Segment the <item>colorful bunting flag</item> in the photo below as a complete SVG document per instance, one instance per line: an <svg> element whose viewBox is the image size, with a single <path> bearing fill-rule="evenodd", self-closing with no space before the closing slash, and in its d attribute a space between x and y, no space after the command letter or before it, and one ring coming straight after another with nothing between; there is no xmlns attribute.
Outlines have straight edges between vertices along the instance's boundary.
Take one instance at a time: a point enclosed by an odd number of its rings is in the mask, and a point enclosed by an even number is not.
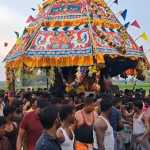
<svg viewBox="0 0 150 150"><path fill-rule="evenodd" d="M131 25L140 29L141 27L137 21L138 20L134 20L131 24Z"/></svg>
<svg viewBox="0 0 150 150"><path fill-rule="evenodd" d="M123 26L127 29L129 27L130 23L131 22L128 22Z"/></svg>
<svg viewBox="0 0 150 150"><path fill-rule="evenodd" d="M33 11L37 10L35 8L31 8L32 12Z"/></svg>
<svg viewBox="0 0 150 150"><path fill-rule="evenodd" d="M30 16L29 16L26 22L27 23L34 22L36 19L34 17Z"/></svg>
<svg viewBox="0 0 150 150"><path fill-rule="evenodd" d="M118 0L114 0L113 4L114 3L118 5Z"/></svg>
<svg viewBox="0 0 150 150"><path fill-rule="evenodd" d="M19 32L15 31L13 32L15 33L17 38L19 38Z"/></svg>
<svg viewBox="0 0 150 150"><path fill-rule="evenodd" d="M17 38L16 43L17 46L22 44L22 39L21 38Z"/></svg>
<svg viewBox="0 0 150 150"><path fill-rule="evenodd" d="M27 33L28 32L26 27L23 32L23 35Z"/></svg>
<svg viewBox="0 0 150 150"><path fill-rule="evenodd" d="M127 14L127 9L125 9L121 14L122 18L125 20L126 20Z"/></svg>
<svg viewBox="0 0 150 150"><path fill-rule="evenodd" d="M7 47L8 45L8 43L6 42L4 42L4 47Z"/></svg>
<svg viewBox="0 0 150 150"><path fill-rule="evenodd" d="M143 40L148 41L149 39L149 38L146 32L143 32L140 36Z"/></svg>
<svg viewBox="0 0 150 150"><path fill-rule="evenodd" d="M140 52L141 51L144 51L144 49L142 45L139 47Z"/></svg>

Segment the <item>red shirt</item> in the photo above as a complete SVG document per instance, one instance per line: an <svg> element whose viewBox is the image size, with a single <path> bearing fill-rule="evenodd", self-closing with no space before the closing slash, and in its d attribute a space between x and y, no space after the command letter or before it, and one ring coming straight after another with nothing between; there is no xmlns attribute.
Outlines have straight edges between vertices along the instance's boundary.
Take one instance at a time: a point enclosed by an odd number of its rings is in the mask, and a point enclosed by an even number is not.
<svg viewBox="0 0 150 150"><path fill-rule="evenodd" d="M34 150L35 148L36 143L41 134L43 130L43 128L38 116L36 112L31 112L27 114L23 119L21 123L21 126L20 127L26 131L27 135L27 150Z"/></svg>

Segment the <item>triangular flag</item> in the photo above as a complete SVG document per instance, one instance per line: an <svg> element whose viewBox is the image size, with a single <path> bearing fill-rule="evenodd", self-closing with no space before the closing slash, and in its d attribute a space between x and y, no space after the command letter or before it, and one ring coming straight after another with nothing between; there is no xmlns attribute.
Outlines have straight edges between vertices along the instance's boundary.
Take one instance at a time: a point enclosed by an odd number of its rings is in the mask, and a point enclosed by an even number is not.
<svg viewBox="0 0 150 150"><path fill-rule="evenodd" d="M27 23L34 22L36 19L31 16L29 16L26 22Z"/></svg>
<svg viewBox="0 0 150 150"><path fill-rule="evenodd" d="M126 20L127 14L127 9L125 9L121 14L122 18L125 20Z"/></svg>
<svg viewBox="0 0 150 150"><path fill-rule="evenodd" d="M148 41L149 39L149 38L146 32L143 33L139 36L144 39L142 40Z"/></svg>
<svg viewBox="0 0 150 150"><path fill-rule="evenodd" d="M28 32L26 27L23 32L23 35L27 33Z"/></svg>
<svg viewBox="0 0 150 150"><path fill-rule="evenodd" d="M31 8L32 12L33 11L37 10L35 8Z"/></svg>
<svg viewBox="0 0 150 150"><path fill-rule="evenodd" d="M22 44L22 39L21 38L17 38L16 43L17 46Z"/></svg>
<svg viewBox="0 0 150 150"><path fill-rule="evenodd" d="M4 42L4 47L7 47L8 45L8 43L6 42Z"/></svg>
<svg viewBox="0 0 150 150"><path fill-rule="evenodd" d="M143 46L140 46L139 49L140 51L144 51L144 50Z"/></svg>
<svg viewBox="0 0 150 150"><path fill-rule="evenodd" d="M141 27L137 21L138 20L134 20L131 24L133 26L138 28L142 28Z"/></svg>
<svg viewBox="0 0 150 150"><path fill-rule="evenodd" d="M16 35L18 39L19 37L19 32L15 31L14 32Z"/></svg>
<svg viewBox="0 0 150 150"><path fill-rule="evenodd" d="M118 0L114 0L114 3L118 5Z"/></svg>
<svg viewBox="0 0 150 150"><path fill-rule="evenodd" d="M127 29L129 27L130 23L131 22L128 22L123 26Z"/></svg>

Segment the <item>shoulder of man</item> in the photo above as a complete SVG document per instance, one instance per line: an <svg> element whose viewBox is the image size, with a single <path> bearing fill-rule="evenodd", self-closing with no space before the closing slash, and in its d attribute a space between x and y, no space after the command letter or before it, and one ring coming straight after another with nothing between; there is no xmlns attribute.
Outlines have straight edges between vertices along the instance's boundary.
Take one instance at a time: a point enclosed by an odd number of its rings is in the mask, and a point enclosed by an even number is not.
<svg viewBox="0 0 150 150"><path fill-rule="evenodd" d="M95 122L94 124L94 128L97 128L105 130L107 129L107 123L100 117L98 117Z"/></svg>
<svg viewBox="0 0 150 150"><path fill-rule="evenodd" d="M57 150L57 145L55 145L55 141L54 143L52 139L51 141L49 137L47 140L46 136L42 135L39 139L36 145L36 149L34 150Z"/></svg>
<svg viewBox="0 0 150 150"><path fill-rule="evenodd" d="M78 110L75 114L76 119L77 118L81 116L82 114L81 115L82 110Z"/></svg>
<svg viewBox="0 0 150 150"><path fill-rule="evenodd" d="M33 117L34 113L33 115L34 112L28 112L30 113L25 114L20 124L20 127L23 128L27 128L28 124L29 124L34 116Z"/></svg>

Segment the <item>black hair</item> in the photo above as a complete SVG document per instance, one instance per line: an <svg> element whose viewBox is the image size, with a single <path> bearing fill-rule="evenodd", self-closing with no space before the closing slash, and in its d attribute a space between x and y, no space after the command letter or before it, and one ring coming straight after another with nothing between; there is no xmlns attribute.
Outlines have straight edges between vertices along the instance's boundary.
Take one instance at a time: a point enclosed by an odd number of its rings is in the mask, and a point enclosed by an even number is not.
<svg viewBox="0 0 150 150"><path fill-rule="evenodd" d="M114 106L121 102L121 98L117 96L115 96L112 98L112 102Z"/></svg>
<svg viewBox="0 0 150 150"><path fill-rule="evenodd" d="M92 97L89 96L84 99L84 103L85 105L89 105L93 103L94 103L95 99Z"/></svg>
<svg viewBox="0 0 150 150"><path fill-rule="evenodd" d="M41 94L43 98L49 98L49 96L48 92L42 92L42 94Z"/></svg>
<svg viewBox="0 0 150 150"><path fill-rule="evenodd" d="M112 106L112 97L110 96L104 96L102 99L100 107L101 107L101 111L104 112L108 111Z"/></svg>
<svg viewBox="0 0 150 150"><path fill-rule="evenodd" d="M30 100L32 95L31 94L30 92L26 92L23 96L23 98L24 98L28 100Z"/></svg>
<svg viewBox="0 0 150 150"><path fill-rule="evenodd" d="M22 113L22 109L20 107L16 108L16 112L15 110L16 114L18 114Z"/></svg>
<svg viewBox="0 0 150 150"><path fill-rule="evenodd" d="M96 94L95 96L93 93L91 93L87 96L92 99L93 99L94 102L98 101L97 100Z"/></svg>
<svg viewBox="0 0 150 150"><path fill-rule="evenodd" d="M149 105L150 105L150 97L145 97L144 99L143 97L143 102Z"/></svg>
<svg viewBox="0 0 150 150"><path fill-rule="evenodd" d="M40 100L37 100L37 107L41 109L43 109L49 106L51 104L47 101L43 100L38 99Z"/></svg>
<svg viewBox="0 0 150 150"><path fill-rule="evenodd" d="M63 100L59 97L53 97L55 98L51 98L50 102L52 102L50 103L54 105L57 104L61 104L61 100Z"/></svg>
<svg viewBox="0 0 150 150"><path fill-rule="evenodd" d="M4 125L6 122L6 121L5 117L1 116L0 117L0 127Z"/></svg>
<svg viewBox="0 0 150 150"><path fill-rule="evenodd" d="M11 115L15 112L16 108L17 107L13 106L11 107L5 107L3 113L4 111L4 116L7 117L10 115Z"/></svg>
<svg viewBox="0 0 150 150"><path fill-rule="evenodd" d="M144 108L143 107L143 105L142 101L139 100L134 102L134 106L140 109Z"/></svg>
<svg viewBox="0 0 150 150"><path fill-rule="evenodd" d="M44 109L40 111L39 116L41 123L44 129L48 129L52 128L55 122L58 117L58 111L57 107L52 106L48 106L50 107L47 107Z"/></svg>
<svg viewBox="0 0 150 150"><path fill-rule="evenodd" d="M32 105L38 100L35 98L31 98L30 103Z"/></svg>
<svg viewBox="0 0 150 150"><path fill-rule="evenodd" d="M63 121L71 114L73 113L74 109L75 108L71 105L66 105L62 106L62 107L59 114L60 116L60 120Z"/></svg>

